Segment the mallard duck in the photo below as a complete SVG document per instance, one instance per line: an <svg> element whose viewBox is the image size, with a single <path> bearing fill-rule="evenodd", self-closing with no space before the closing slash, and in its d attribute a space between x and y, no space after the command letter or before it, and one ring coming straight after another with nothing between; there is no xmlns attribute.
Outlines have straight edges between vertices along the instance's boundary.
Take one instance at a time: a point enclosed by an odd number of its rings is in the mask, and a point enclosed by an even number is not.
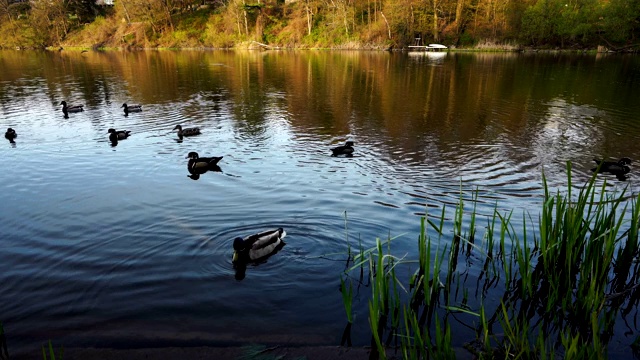
<svg viewBox="0 0 640 360"><path fill-rule="evenodd" d="M353 145L354 145L353 141L346 141L345 145L339 146L336 147L331 149L332 153L331 157L332 156L345 155L349 157L353 154L354 150Z"/></svg>
<svg viewBox="0 0 640 360"><path fill-rule="evenodd" d="M5 134L5 138L9 140L12 144L14 141L14 140L17 136L17 134L14 129L10 128L8 128Z"/></svg>
<svg viewBox="0 0 640 360"><path fill-rule="evenodd" d="M109 136L109 140L113 143L117 143L118 140L122 140L127 138L130 135L131 131L122 130L120 131L116 131L115 129L112 128L108 129Z"/></svg>
<svg viewBox="0 0 640 360"><path fill-rule="evenodd" d="M594 160L598 166L595 168L590 169L595 172L596 170L600 173L605 173L605 172L613 174L617 176L621 176L630 172L630 168L627 165L631 164L631 159L627 157L622 157L618 162L600 160L595 158Z"/></svg>
<svg viewBox="0 0 640 360"><path fill-rule="evenodd" d="M217 167L217 163L223 158L222 156L218 157L199 157L198 152L189 152L186 158L190 159L187 165L190 172L194 173L200 170L209 170L216 169L213 167Z"/></svg>
<svg viewBox="0 0 640 360"><path fill-rule="evenodd" d="M172 130L178 130L178 136L182 137L183 136L188 136L199 135L200 133L200 129L196 127L192 128L187 128L183 129L181 125L176 125L174 129Z"/></svg>
<svg viewBox="0 0 640 360"><path fill-rule="evenodd" d="M236 237L233 244L234 251L233 258L233 262L246 262L255 261L270 256L286 244L281 240L287 235L283 228L277 228L279 229L265 231L260 233L251 235L244 238Z"/></svg>
<svg viewBox="0 0 640 360"><path fill-rule="evenodd" d="M73 113L82 112L83 110L83 106L85 105L78 105L68 106L66 102L67 101L61 101L60 105L62 105L62 112L66 115L68 115L68 113Z"/></svg>
<svg viewBox="0 0 640 360"><path fill-rule="evenodd" d="M137 112L141 112L142 110L141 105L138 104L134 105L127 105L127 103L122 103L124 104L120 107L124 108L124 111L125 115L128 115L128 113Z"/></svg>

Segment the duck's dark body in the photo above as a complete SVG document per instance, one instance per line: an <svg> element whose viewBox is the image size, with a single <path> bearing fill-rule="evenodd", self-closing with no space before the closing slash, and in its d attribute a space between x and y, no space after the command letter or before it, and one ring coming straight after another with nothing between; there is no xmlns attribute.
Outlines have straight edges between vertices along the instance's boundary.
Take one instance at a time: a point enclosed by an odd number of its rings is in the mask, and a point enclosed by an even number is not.
<svg viewBox="0 0 640 360"><path fill-rule="evenodd" d="M196 128L187 128L183 129L181 125L176 125L174 129L172 130L178 130L178 135L181 139L184 136L191 136L198 135L201 133L199 128L195 127Z"/></svg>
<svg viewBox="0 0 640 360"><path fill-rule="evenodd" d="M11 142L12 143L14 143L14 140L17 136L17 134L14 129L10 128L9 127L5 133L5 138Z"/></svg>
<svg viewBox="0 0 640 360"><path fill-rule="evenodd" d="M277 229L266 231L243 238L238 237L234 239L234 250L233 261L234 263L241 262L251 262L266 258L276 252L286 244L281 240L287 235L283 228L279 228Z"/></svg>
<svg viewBox="0 0 640 360"><path fill-rule="evenodd" d="M344 155L349 157L353 155L354 150L353 145L355 144L351 141L347 141L344 145L335 147L331 149L332 153L331 157L332 156L336 157L334 156Z"/></svg>
<svg viewBox="0 0 640 360"><path fill-rule="evenodd" d="M130 135L131 131L122 130L120 131L116 131L115 129L111 128L107 130L110 135L109 134L109 139L112 143L116 143L119 141L117 140L121 140L125 139Z"/></svg>
<svg viewBox="0 0 640 360"><path fill-rule="evenodd" d="M196 173L203 170L205 172L208 170L216 170L217 165L219 161L223 158L222 156L218 157L199 157L198 152L191 152L186 156L189 160L187 166L190 173Z"/></svg>
<svg viewBox="0 0 640 360"><path fill-rule="evenodd" d="M68 116L68 113L73 113L82 112L83 110L83 106L85 105L78 105L68 106L66 102L67 101L63 101L59 104L63 106L62 108L62 112L63 112L65 116Z"/></svg>
<svg viewBox="0 0 640 360"><path fill-rule="evenodd" d="M141 105L127 105L127 103L122 104L122 108L124 108L124 112L126 116L127 115L130 113L137 112L141 112L142 110Z"/></svg>
<svg viewBox="0 0 640 360"><path fill-rule="evenodd" d="M600 173L609 173L613 174L617 176L621 176L626 174L630 172L630 168L627 165L631 164L631 159L626 157L622 157L618 162L600 160L595 158L594 160L598 166L595 168L590 169L595 172L596 170Z"/></svg>

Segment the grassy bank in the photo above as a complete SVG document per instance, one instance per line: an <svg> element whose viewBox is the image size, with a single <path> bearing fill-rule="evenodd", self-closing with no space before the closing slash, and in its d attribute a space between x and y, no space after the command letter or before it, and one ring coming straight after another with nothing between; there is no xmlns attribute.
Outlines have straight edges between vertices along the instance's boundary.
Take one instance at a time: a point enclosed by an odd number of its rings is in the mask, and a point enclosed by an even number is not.
<svg viewBox="0 0 640 360"><path fill-rule="evenodd" d="M343 342L351 328L353 289L371 289L368 304L372 343L381 359L385 357L385 348L396 347L406 359L455 359L454 349L462 345L475 356L484 359L598 359L607 358L610 344L623 340L614 331L615 325L635 315L640 295L638 253L638 230L640 214L640 196L629 200L627 192L608 194L605 184L597 188L594 177L577 194L572 191L571 169L568 164L568 193L550 193L545 180L544 200L538 216L523 214L524 229L515 229L510 222L515 213L499 213L497 209L485 224L479 223L474 206L467 212L468 204L459 201L452 224L445 224L445 210L435 220L424 218L416 244L416 256L392 256L393 240L377 241L376 248L349 250L349 261L342 279L342 289L348 323ZM625 349L626 353L638 351L640 336L636 333ZM461 344L460 334L475 333ZM409 278L398 276L415 267ZM484 234L476 233L477 225L485 228ZM447 226L454 229L450 234L443 231ZM458 334L454 342L452 333Z"/></svg>
<svg viewBox="0 0 640 360"><path fill-rule="evenodd" d="M437 43L468 49L499 49L527 47L581 50L605 46L616 51L638 51L640 45L636 40L640 31L637 20L640 13L640 6L630 6L624 1L597 0L589 2L578 2L570 7L562 0L504 1L499 7L493 0L480 0L476 3L452 0L427 2L421 1L400 2L395 0L366 2L309 0L265 1L230 0L226 1L189 1L171 2L154 0L143 2L117 2L112 6L99 6L92 2L81 2L33 0L28 2L10 2L0 5L0 47L9 48L83 47L90 48L240 48L265 46L292 49L326 48L335 49L403 49L410 45Z"/></svg>

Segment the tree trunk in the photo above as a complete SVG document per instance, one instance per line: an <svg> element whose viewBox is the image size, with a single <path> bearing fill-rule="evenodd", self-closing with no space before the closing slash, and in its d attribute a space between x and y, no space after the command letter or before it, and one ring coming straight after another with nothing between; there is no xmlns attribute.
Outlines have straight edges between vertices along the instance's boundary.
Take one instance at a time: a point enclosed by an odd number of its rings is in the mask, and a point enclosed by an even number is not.
<svg viewBox="0 0 640 360"><path fill-rule="evenodd" d="M343 3L342 6L344 7L343 10L343 20L347 37L349 36L348 21L348 8L346 3Z"/></svg>
<svg viewBox="0 0 640 360"><path fill-rule="evenodd" d="M435 41L437 42L439 41L438 30L438 23L437 4L437 0L433 0L433 25L432 34Z"/></svg>
<svg viewBox="0 0 640 360"><path fill-rule="evenodd" d="M309 0L307 0L305 3L305 7L307 19L308 33L308 35L311 35L312 27L312 17L313 15L309 5Z"/></svg>
<svg viewBox="0 0 640 360"><path fill-rule="evenodd" d="M122 4L125 14L127 20L127 24L131 24L131 20L126 6L125 3L127 2L123 1L118 2L121 4Z"/></svg>
<svg viewBox="0 0 640 360"><path fill-rule="evenodd" d="M388 22L384 14L380 11L380 13L384 20L386 24L388 31L388 36L390 40L391 38L391 30Z"/></svg>
<svg viewBox="0 0 640 360"><path fill-rule="evenodd" d="M454 26L456 30L456 33L459 34L463 23L464 22L463 18L464 0L457 0L456 9L455 19Z"/></svg>
<svg viewBox="0 0 640 360"><path fill-rule="evenodd" d="M171 11L170 5L168 1L169 0L166 0L162 2L165 12L167 21L170 31L173 31L174 29L173 22L172 24Z"/></svg>
<svg viewBox="0 0 640 360"><path fill-rule="evenodd" d="M247 17L246 4L245 0L242 1L243 7L243 14L244 18L245 34L249 35L248 34L248 21Z"/></svg>

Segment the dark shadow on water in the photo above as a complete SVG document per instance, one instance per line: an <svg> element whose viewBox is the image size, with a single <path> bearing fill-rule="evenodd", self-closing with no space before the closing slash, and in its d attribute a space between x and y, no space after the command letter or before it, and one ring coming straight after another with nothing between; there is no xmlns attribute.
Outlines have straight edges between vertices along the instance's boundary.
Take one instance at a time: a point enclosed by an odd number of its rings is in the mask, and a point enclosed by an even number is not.
<svg viewBox="0 0 640 360"><path fill-rule="evenodd" d="M238 281L242 281L246 276L246 271L248 266L251 265L253 268L261 264L266 263L269 258L276 254L284 247L285 243L283 241L279 246L275 248L275 250L269 254L259 259L252 261L240 261L233 263L233 265L235 272L235 279Z"/></svg>
<svg viewBox="0 0 640 360"><path fill-rule="evenodd" d="M190 175L187 176L193 180L198 180L202 174L204 174L210 171L213 172L222 172L222 169L217 165L212 165L207 168L201 169L191 169L187 170L189 171Z"/></svg>

